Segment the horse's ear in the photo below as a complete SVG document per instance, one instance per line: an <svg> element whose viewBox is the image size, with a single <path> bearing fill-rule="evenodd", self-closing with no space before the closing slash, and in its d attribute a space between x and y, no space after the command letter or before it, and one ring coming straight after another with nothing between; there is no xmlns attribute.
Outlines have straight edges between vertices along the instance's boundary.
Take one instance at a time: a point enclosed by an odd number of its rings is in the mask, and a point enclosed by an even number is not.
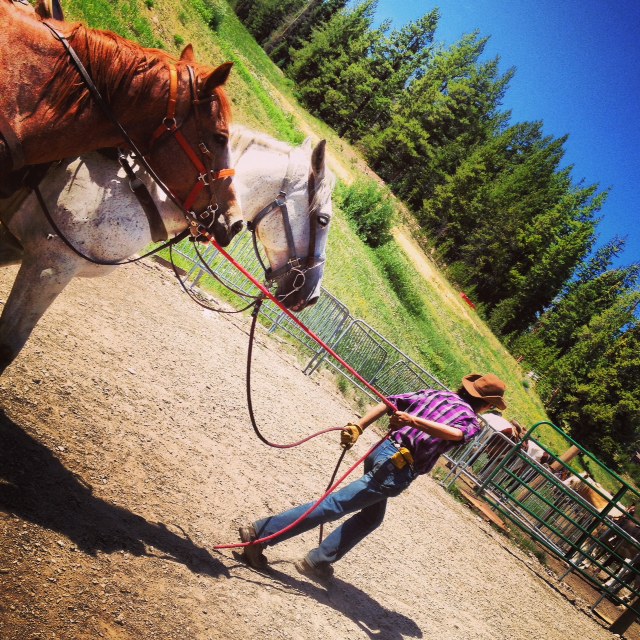
<svg viewBox="0 0 640 640"><path fill-rule="evenodd" d="M61 5L59 0L38 0L35 10L36 14L42 19L48 19L52 18L58 20L63 21L64 17Z"/></svg>
<svg viewBox="0 0 640 640"><path fill-rule="evenodd" d="M180 56L180 61L191 63L196 63L195 56L192 44L187 44Z"/></svg>
<svg viewBox="0 0 640 640"><path fill-rule="evenodd" d="M35 10L36 14L42 19L48 19L52 17L49 9L49 3L44 0L38 0Z"/></svg>
<svg viewBox="0 0 640 640"><path fill-rule="evenodd" d="M316 146L313 150L311 160L311 164L312 170L317 179L324 175L325 166L325 162L326 140L321 140Z"/></svg>
<svg viewBox="0 0 640 640"><path fill-rule="evenodd" d="M205 80L202 93L204 95L212 94L215 88L225 84L227 80L232 67L234 63L227 62L216 68Z"/></svg>

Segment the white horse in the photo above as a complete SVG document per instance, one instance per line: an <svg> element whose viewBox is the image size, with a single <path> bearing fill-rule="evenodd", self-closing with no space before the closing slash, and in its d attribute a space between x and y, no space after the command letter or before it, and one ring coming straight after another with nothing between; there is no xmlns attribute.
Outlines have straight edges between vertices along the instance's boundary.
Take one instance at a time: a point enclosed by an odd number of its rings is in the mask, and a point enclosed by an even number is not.
<svg viewBox="0 0 640 640"><path fill-rule="evenodd" d="M324 269L325 249L332 212L331 195L334 183L333 175L325 168L325 142L321 141L313 150L310 139L297 148L242 128L236 128L232 134L231 145L236 171L235 185L246 221L262 244L269 262L268 278L277 284L275 294L290 310L299 311L318 300ZM97 152L50 169L38 187L59 231L79 252L103 262L120 261L138 252L154 240L147 215L131 190L127 175L117 162ZM20 263L20 268L0 318L0 374L19 353L40 318L72 278L100 276L109 273L115 266L94 264L82 258L69 248L47 220L35 195L31 193L16 209L16 196L0 202L0 266ZM144 171L139 168L137 174L154 198L168 237L173 237L187 227L186 219Z"/></svg>

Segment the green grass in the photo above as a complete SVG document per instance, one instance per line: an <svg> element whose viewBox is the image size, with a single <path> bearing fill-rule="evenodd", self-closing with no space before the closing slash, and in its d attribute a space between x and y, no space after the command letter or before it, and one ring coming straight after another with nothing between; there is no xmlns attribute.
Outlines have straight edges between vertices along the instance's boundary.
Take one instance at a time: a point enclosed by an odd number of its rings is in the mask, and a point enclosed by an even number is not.
<svg viewBox="0 0 640 640"><path fill-rule="evenodd" d="M68 21L78 20L93 28L113 31L146 47L162 48L166 45L156 36L151 21L147 18L148 10L144 4L135 0L65 0L62 7Z"/></svg>
<svg viewBox="0 0 640 640"><path fill-rule="evenodd" d="M270 89L277 87L279 91L291 96L288 82L280 71L271 61L254 39L241 24L226 2L215 0L211 3L217 7L223 17L216 31L216 40L222 59L234 62L233 77L229 92L240 119L249 127L258 128L290 144L300 144L305 137L297 127L292 116L284 112L274 99Z"/></svg>

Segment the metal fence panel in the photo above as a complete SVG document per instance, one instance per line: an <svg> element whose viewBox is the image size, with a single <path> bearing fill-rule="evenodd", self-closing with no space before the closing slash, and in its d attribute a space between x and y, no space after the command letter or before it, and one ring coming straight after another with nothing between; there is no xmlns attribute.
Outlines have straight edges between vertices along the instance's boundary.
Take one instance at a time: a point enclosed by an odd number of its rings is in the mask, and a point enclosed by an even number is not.
<svg viewBox="0 0 640 640"><path fill-rule="evenodd" d="M461 476L476 486L478 491L496 510L569 565L569 572L577 571L602 593L594 608L604 596L624 605L640 596L640 522L634 514L625 513L621 499L640 505L640 493L606 467L551 423L545 423L567 440L567 446L575 447L600 467L600 474L609 473L612 484L619 487L614 496L607 494L601 486L586 475L578 475L566 464L546 449L532 429L522 442L517 444L486 426L476 439L447 452L446 456L450 469L441 482L448 487ZM532 442L550 454L550 464L542 464L527 454L527 442ZM633 602L632 607L640 614L640 605Z"/></svg>
<svg viewBox="0 0 640 640"><path fill-rule="evenodd" d="M324 342L330 346L334 343L345 325L352 319L346 306L322 287L321 294L316 304L305 309L297 316L304 325L317 335ZM324 351L322 347L305 333L286 313L280 312L270 331L282 330L288 334L315 355Z"/></svg>

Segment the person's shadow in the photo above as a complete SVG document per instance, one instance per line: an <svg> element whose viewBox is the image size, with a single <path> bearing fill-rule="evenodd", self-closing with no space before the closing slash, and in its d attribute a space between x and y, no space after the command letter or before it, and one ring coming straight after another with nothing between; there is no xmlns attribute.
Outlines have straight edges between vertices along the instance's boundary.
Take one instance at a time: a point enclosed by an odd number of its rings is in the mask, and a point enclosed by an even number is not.
<svg viewBox="0 0 640 640"><path fill-rule="evenodd" d="M186 565L192 572L212 576L229 575L227 568L205 549L194 544L186 534L182 536L170 531L163 523L152 523L130 511L94 496L91 488L62 464L49 449L26 433L0 409L0 510L64 535L86 554L94 555L98 552L110 553L125 550L134 555L159 556Z"/></svg>
<svg viewBox="0 0 640 640"><path fill-rule="evenodd" d="M333 576L330 580L313 582L295 577L290 574L277 570L272 562L264 574L281 583L286 591L293 590L334 609L350 619L372 639L399 640L409 637L422 638L423 633L413 619L385 607L366 593L354 586ZM234 557L240 561L240 555L234 552Z"/></svg>

